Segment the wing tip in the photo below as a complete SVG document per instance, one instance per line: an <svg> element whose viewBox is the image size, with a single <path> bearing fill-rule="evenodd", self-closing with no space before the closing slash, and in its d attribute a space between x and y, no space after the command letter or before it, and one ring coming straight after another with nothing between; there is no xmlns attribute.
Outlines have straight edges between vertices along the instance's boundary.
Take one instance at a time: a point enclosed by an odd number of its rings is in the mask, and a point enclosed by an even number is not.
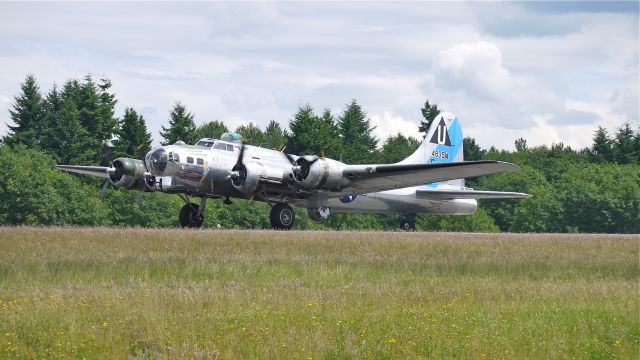
<svg viewBox="0 0 640 360"><path fill-rule="evenodd" d="M502 161L496 161L497 164L501 164L500 165L504 170L504 172L516 172L520 170L520 166L517 165L513 163Z"/></svg>

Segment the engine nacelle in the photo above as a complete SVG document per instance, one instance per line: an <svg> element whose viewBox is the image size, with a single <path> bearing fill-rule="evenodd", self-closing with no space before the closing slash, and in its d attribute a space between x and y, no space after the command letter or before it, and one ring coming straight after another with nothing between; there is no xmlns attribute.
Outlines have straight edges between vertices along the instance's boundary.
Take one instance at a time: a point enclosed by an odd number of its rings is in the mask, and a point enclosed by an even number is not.
<svg viewBox="0 0 640 360"><path fill-rule="evenodd" d="M322 221L327 219L330 215L330 209L327 207L320 207L316 208L308 208L307 211L310 218L315 221Z"/></svg>
<svg viewBox="0 0 640 360"><path fill-rule="evenodd" d="M110 182L113 186L128 189L138 189L142 190L146 189L143 175L146 170L145 167L144 162L140 160L127 158L119 158L114 160L112 168L109 169L108 173Z"/></svg>
<svg viewBox="0 0 640 360"><path fill-rule="evenodd" d="M236 165L231 171L237 172L237 176L232 176L232 183L235 188L247 194L254 193L259 189L260 185L259 181L261 177L266 175L266 172L262 164L254 162L243 163L245 164Z"/></svg>
<svg viewBox="0 0 640 360"><path fill-rule="evenodd" d="M300 157L296 160L299 170L295 175L295 179L299 187L308 190L334 190L341 189L343 180L342 172L344 165L343 163L330 159L307 156Z"/></svg>

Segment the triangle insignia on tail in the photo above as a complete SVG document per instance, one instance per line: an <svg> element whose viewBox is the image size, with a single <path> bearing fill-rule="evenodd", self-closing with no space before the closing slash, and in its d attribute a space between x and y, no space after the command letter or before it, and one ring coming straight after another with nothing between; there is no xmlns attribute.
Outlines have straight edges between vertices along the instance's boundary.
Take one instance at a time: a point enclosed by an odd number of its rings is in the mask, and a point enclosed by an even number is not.
<svg viewBox="0 0 640 360"><path fill-rule="evenodd" d="M438 125L435 132L433 134L432 138L430 139L430 143L443 145L447 146L451 146L451 142L444 119L442 116Z"/></svg>

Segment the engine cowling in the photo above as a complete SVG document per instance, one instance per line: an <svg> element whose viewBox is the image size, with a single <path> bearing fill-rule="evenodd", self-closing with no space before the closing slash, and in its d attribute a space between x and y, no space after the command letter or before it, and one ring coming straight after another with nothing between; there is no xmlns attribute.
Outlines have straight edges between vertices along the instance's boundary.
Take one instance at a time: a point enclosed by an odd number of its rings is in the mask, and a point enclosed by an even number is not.
<svg viewBox="0 0 640 360"><path fill-rule="evenodd" d="M310 218L315 221L323 221L327 219L330 215L330 209L327 207L320 207L316 208L308 208L307 211Z"/></svg>
<svg viewBox="0 0 640 360"><path fill-rule="evenodd" d="M341 188L343 179L342 175L342 171L344 164L331 159L312 157L314 156L305 156L297 159L296 163L299 169L295 175L295 180L300 187L307 190L335 190Z"/></svg>
<svg viewBox="0 0 640 360"><path fill-rule="evenodd" d="M261 164L254 162L247 162L249 163L237 164L232 170L238 175L232 176L232 183L235 188L247 194L254 193L261 187L259 181L261 176L265 176L266 172L264 168Z"/></svg>
<svg viewBox="0 0 640 360"><path fill-rule="evenodd" d="M138 189L142 190L146 189L143 175L146 170L145 167L144 162L140 160L127 158L119 158L113 161L113 165L109 170L109 181L113 186L128 189Z"/></svg>

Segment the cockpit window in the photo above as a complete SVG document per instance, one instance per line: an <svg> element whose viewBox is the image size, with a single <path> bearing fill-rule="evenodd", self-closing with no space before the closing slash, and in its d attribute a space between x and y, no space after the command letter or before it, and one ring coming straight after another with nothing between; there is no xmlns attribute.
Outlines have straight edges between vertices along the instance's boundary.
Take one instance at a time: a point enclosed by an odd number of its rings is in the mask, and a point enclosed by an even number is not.
<svg viewBox="0 0 640 360"><path fill-rule="evenodd" d="M197 142L196 145L201 146L207 147L210 148L214 145L214 141L211 141L201 140Z"/></svg>
<svg viewBox="0 0 640 360"><path fill-rule="evenodd" d="M226 150L226 146L225 144L220 142L216 142L214 146L213 147L214 149L225 150Z"/></svg>
<svg viewBox="0 0 640 360"><path fill-rule="evenodd" d="M229 151L234 151L233 147L234 146L230 144L226 144L226 150Z"/></svg>

